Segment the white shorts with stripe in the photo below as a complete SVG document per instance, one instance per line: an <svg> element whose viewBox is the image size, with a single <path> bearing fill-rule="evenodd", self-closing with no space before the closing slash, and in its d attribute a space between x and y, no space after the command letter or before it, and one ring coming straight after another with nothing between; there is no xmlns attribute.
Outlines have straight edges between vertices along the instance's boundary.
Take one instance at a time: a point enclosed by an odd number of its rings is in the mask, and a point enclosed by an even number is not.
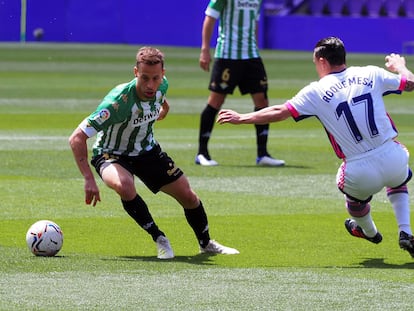
<svg viewBox="0 0 414 311"><path fill-rule="evenodd" d="M410 174L410 170L408 165L409 159L409 154L405 146L396 141L388 141L381 146L375 149L353 158L344 160L338 170L336 178L337 185L340 190L351 197L362 201L366 200L386 187L394 188L400 186L406 182Z"/></svg>

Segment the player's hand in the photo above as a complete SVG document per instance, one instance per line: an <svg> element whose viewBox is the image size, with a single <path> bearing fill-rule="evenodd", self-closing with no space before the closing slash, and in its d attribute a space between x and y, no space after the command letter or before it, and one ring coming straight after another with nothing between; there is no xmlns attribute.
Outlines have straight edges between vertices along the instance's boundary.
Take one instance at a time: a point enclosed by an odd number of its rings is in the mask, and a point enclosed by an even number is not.
<svg viewBox="0 0 414 311"><path fill-rule="evenodd" d="M85 180L85 184L84 188L85 192L85 203L88 205L92 204L92 206L96 206L97 202L100 201L101 201L100 196L99 190L95 181L96 180Z"/></svg>
<svg viewBox="0 0 414 311"><path fill-rule="evenodd" d="M204 50L202 49L200 54L199 63L200 66L204 71L209 72L209 67L211 60L210 51L208 50Z"/></svg>
<svg viewBox="0 0 414 311"><path fill-rule="evenodd" d="M163 120L165 118L169 111L169 105L167 101L165 100L163 104L162 103L161 107L158 118L157 117L157 121Z"/></svg>
<svg viewBox="0 0 414 311"><path fill-rule="evenodd" d="M393 72L399 73L400 71L406 67L406 63L405 58L397 54L392 53L392 54L386 56L385 59L386 62L385 65L387 69Z"/></svg>
<svg viewBox="0 0 414 311"><path fill-rule="evenodd" d="M224 109L219 112L216 122L220 124L228 123L235 124L240 124L240 114L232 110L226 109Z"/></svg>

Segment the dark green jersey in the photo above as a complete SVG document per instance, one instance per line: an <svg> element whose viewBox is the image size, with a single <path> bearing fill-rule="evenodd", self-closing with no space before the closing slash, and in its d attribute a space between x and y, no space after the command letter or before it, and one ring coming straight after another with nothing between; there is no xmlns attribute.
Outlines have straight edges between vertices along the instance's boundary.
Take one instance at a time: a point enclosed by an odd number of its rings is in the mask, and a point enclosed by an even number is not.
<svg viewBox="0 0 414 311"><path fill-rule="evenodd" d="M219 20L219 31L215 53L215 58L236 59L244 59L259 58L259 53L256 38L256 23L259 19L260 13L261 0L211 0L205 12L205 14Z"/></svg>
<svg viewBox="0 0 414 311"><path fill-rule="evenodd" d="M168 80L164 77L154 99L148 100L142 100L137 96L136 89L136 78L128 83L118 85L108 93L94 112L82 122L80 126L83 131L90 137L97 134L97 138L93 148L93 155L108 153L119 155L135 156L152 149L157 143L153 134L153 124L157 119L162 105L165 99L168 86Z"/></svg>

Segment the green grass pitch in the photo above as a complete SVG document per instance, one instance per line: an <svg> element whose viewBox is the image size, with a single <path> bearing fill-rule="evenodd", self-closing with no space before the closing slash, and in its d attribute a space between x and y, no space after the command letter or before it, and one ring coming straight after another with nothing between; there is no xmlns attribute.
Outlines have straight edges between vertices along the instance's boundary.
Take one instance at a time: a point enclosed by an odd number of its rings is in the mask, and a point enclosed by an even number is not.
<svg viewBox="0 0 414 311"><path fill-rule="evenodd" d="M379 246L351 237L342 225L347 215L342 196L336 188L335 175L339 164L319 123L309 119L296 124L292 119L270 126L269 150L272 155L287 160L284 168L259 168L255 166L255 139L253 126L216 125L209 150L220 166L208 168L194 165L200 113L206 102L209 75L198 67L199 49L161 47L166 55L166 74L170 82L169 99L171 107L169 117L156 125L156 134L161 144L188 176L193 187L202 199L208 213L212 237L225 244L240 249L238 256L208 256L199 254L195 237L186 222L181 207L172 199L163 194L153 195L137 181L137 189L147 202L157 222L169 237L176 254L175 260L157 261L155 244L124 212L117 196L100 182L102 202L95 208L84 204L83 181L67 144L68 137L81 120L95 108L105 94L115 85L132 79L134 59L138 46L57 44L3 44L0 51L0 310L401 310L407 310L414 305L414 259L398 247L396 221L384 192L375 196L372 203L373 218L385 238ZM271 104L282 103L311 81L317 79L311 52L263 51L262 55L268 72ZM64 232L64 245L57 257L43 258L33 256L26 247L25 234L30 225L41 218L58 222ZM414 150L413 122L414 94L386 97L387 107L400 132L400 139L410 150ZM349 53L348 65L373 64L383 66L385 55ZM250 100L237 92L226 101L225 107L247 112L253 108ZM407 63L414 70L414 57L408 56Z"/></svg>

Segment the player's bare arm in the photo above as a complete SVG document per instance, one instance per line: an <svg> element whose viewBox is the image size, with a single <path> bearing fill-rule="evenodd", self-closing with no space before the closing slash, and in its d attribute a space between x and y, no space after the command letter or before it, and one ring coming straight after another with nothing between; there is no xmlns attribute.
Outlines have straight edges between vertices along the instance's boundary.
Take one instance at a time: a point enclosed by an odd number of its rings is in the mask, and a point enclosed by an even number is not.
<svg viewBox="0 0 414 311"><path fill-rule="evenodd" d="M84 177L85 182L84 186L85 196L85 203L95 206L100 199L99 189L97 185L92 171L88 163L88 155L87 144L86 142L88 138L86 134L78 127L72 134L69 139L69 143L71 147L77 165L81 173Z"/></svg>
<svg viewBox="0 0 414 311"><path fill-rule="evenodd" d="M199 61L200 66L203 70L208 72L211 60L210 49L210 43L216 21L217 20L209 16L206 16L203 23L202 36L202 43Z"/></svg>
<svg viewBox="0 0 414 311"><path fill-rule="evenodd" d="M159 113L159 116L157 120L159 121L164 119L168 113L169 111L169 105L167 101L165 99L162 105L161 104L161 109Z"/></svg>
<svg viewBox="0 0 414 311"><path fill-rule="evenodd" d="M385 59L386 63L385 64L386 68L391 71L406 76L407 80L404 90L410 92L414 90L414 75L406 66L406 62L404 57L397 54L392 53L392 54L386 56Z"/></svg>
<svg viewBox="0 0 414 311"><path fill-rule="evenodd" d="M220 111L217 119L217 123L222 124L226 123L237 124L264 124L281 121L286 119L291 116L291 115L286 105L275 105L250 113L240 114L232 110L224 109Z"/></svg>

